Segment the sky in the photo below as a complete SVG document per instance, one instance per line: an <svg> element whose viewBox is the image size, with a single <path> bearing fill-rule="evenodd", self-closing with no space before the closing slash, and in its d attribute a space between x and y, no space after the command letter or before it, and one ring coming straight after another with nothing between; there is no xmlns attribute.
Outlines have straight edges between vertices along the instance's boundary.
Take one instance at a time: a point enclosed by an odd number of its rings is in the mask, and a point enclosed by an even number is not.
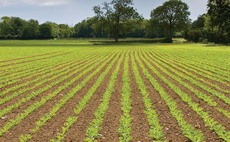
<svg viewBox="0 0 230 142"><path fill-rule="evenodd" d="M49 21L54 22L60 24L67 24L72 26L88 17L94 16L94 13L92 9L93 6L100 5L105 1L112 1L110 0L0 0L0 17L7 16L19 17L26 20L33 19L38 20L40 24ZM134 6L137 10L144 18L149 19L151 11L158 6L162 5L166 0L133 0ZM207 0L181 0L187 3L189 7L189 11L191 12L190 18L193 20L197 19L198 16L206 12L207 8Z"/></svg>

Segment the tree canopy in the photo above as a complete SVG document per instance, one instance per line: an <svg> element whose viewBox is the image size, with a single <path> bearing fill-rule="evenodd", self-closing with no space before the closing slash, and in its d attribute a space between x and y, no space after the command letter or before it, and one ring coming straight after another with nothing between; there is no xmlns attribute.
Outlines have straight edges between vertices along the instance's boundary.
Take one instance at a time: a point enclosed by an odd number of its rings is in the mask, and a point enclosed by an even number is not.
<svg viewBox="0 0 230 142"><path fill-rule="evenodd" d="M218 26L219 30L225 30L226 26L228 29L230 25L230 1L228 0L209 0L208 3L208 14L210 15L211 19L211 20L215 26Z"/></svg>
<svg viewBox="0 0 230 142"><path fill-rule="evenodd" d="M230 42L230 1L228 0L209 0L208 3L208 12L198 17L198 19L193 22L190 30L186 32L186 39L191 40L189 41L202 42L200 41L209 42L220 43L229 44Z"/></svg>
<svg viewBox="0 0 230 142"><path fill-rule="evenodd" d="M167 35L171 38L176 30L181 30L186 27L189 21L189 17L190 13L188 10L189 9L188 5L180 0L171 0L167 1L160 6L153 10L152 9L151 16L152 21L160 23L159 24L161 29L167 29Z"/></svg>
<svg viewBox="0 0 230 142"><path fill-rule="evenodd" d="M110 3L106 2L104 2L102 7L100 6L96 6L93 8L97 18L98 18L98 21L104 23L102 24L106 26L106 32L107 30L110 35L110 36L114 38L117 43L120 34L124 34L127 30L130 30L134 25L135 27L135 22L136 22L142 19L142 18L136 10L136 9L133 8L133 0L112 0Z"/></svg>
<svg viewBox="0 0 230 142"><path fill-rule="evenodd" d="M35 19L25 20L18 17L11 17L5 16L0 19L0 39L41 39L64 38L114 38L117 43L119 38L130 38L134 37L149 38L166 38L166 42L172 42L172 37L184 37L188 40L196 42L209 42L230 44L230 0L208 0L207 13L205 13L192 22L189 18L190 13L188 5L180 0L168 0L161 5L150 12L151 18L149 19L144 19L133 6L133 0L112 0L109 2L105 2L100 5L92 7L96 16L87 18L71 27L66 24L59 24L52 22L46 22L41 24Z"/></svg>

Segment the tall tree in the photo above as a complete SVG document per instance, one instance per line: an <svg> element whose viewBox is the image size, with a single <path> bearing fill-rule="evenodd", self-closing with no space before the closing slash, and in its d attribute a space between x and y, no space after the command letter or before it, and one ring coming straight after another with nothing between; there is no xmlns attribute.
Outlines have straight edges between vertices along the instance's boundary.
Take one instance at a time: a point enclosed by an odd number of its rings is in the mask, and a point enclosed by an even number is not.
<svg viewBox="0 0 230 142"><path fill-rule="evenodd" d="M218 26L219 29L222 30L227 26L229 26L230 24L230 1L228 0L209 0L208 3L208 14L209 14L214 25Z"/></svg>
<svg viewBox="0 0 230 142"><path fill-rule="evenodd" d="M205 16L207 15L204 14L199 16L198 16L197 20L193 21L192 25L192 29L203 29L205 25Z"/></svg>
<svg viewBox="0 0 230 142"><path fill-rule="evenodd" d="M1 18L0 23L0 38L3 39L7 39L8 36L11 36L9 29L12 29L10 22L11 18L6 16L5 16Z"/></svg>
<svg viewBox="0 0 230 142"><path fill-rule="evenodd" d="M213 32L215 36L213 38L215 43L222 43L229 44L230 42L230 1L228 0L209 0L208 3L208 15L210 16L210 20L212 27Z"/></svg>
<svg viewBox="0 0 230 142"><path fill-rule="evenodd" d="M106 2L103 3L103 7L99 6L97 6L93 7L94 13L95 11L96 16L100 22L104 23L106 27L106 31L114 38L117 43L120 35L120 34L124 34L126 30L130 29L135 22L141 20L142 18L138 13L133 7L133 0L112 0L110 3Z"/></svg>
<svg viewBox="0 0 230 142"><path fill-rule="evenodd" d="M59 28L57 24L52 22L46 22L44 23L39 26L40 38L44 39L57 38L59 37Z"/></svg>
<svg viewBox="0 0 230 142"><path fill-rule="evenodd" d="M38 38L39 34L39 22L36 20L30 19L32 20L27 21L24 27L23 26L23 31L22 38L25 39L34 39Z"/></svg>
<svg viewBox="0 0 230 142"><path fill-rule="evenodd" d="M188 5L180 0L170 0L163 3L163 5L158 7L151 12L151 18L154 22L154 20L158 21L161 26L164 25L165 28L168 29L168 35L171 39L176 28L178 30L184 30L182 29L187 27L186 26L189 21L189 17L190 13L188 10L189 9Z"/></svg>
<svg viewBox="0 0 230 142"><path fill-rule="evenodd" d="M6 17L2 17L1 20L0 27L0 31L1 37L8 39L18 39L22 38L23 30L24 27L26 23L26 21L18 17L10 17L4 16Z"/></svg>
<svg viewBox="0 0 230 142"><path fill-rule="evenodd" d="M59 37L62 38L69 38L72 34L72 29L66 24L60 24L58 25L59 29Z"/></svg>
<svg viewBox="0 0 230 142"><path fill-rule="evenodd" d="M88 38L93 37L93 29L92 25L93 25L95 21L94 18L89 18L80 22L74 26L74 35L75 37L79 37Z"/></svg>

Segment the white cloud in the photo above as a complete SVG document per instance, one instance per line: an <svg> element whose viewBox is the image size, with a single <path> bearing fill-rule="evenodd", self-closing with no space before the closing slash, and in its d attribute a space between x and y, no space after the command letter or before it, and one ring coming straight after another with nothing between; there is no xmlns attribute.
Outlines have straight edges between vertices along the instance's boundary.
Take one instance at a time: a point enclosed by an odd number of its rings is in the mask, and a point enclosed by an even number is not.
<svg viewBox="0 0 230 142"><path fill-rule="evenodd" d="M17 5L29 5L44 6L50 6L61 5L69 3L72 0L0 0L0 6L4 6Z"/></svg>

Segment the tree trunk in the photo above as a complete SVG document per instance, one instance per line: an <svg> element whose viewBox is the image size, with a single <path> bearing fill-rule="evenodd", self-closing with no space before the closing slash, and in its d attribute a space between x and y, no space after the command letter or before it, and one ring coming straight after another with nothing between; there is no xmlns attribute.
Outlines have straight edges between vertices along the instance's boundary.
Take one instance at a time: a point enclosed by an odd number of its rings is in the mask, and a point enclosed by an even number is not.
<svg viewBox="0 0 230 142"><path fill-rule="evenodd" d="M117 43L119 41L117 36L116 38L115 36L115 42Z"/></svg>
<svg viewBox="0 0 230 142"><path fill-rule="evenodd" d="M169 37L168 38L170 39L170 43L172 41L173 33L173 26L171 21L170 20L169 31Z"/></svg>

